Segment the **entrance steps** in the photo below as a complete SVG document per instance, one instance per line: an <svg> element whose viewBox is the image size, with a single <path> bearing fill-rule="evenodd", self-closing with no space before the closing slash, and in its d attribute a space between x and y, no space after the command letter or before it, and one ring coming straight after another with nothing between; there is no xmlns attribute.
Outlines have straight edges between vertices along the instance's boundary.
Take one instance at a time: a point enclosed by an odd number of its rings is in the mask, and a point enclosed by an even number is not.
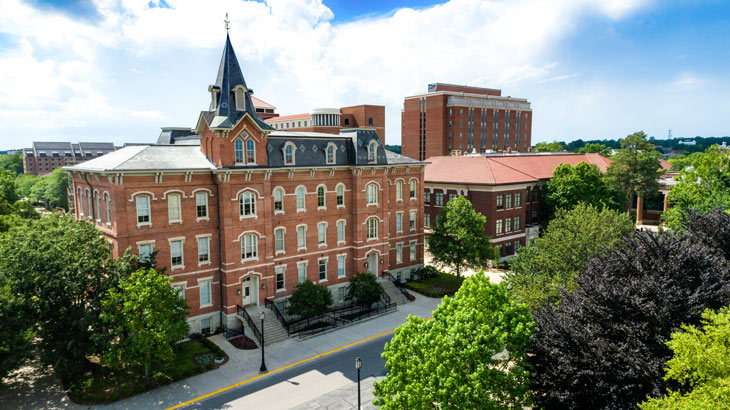
<svg viewBox="0 0 730 410"><path fill-rule="evenodd" d="M250 305L250 306L243 307L253 320L258 330L260 331L261 323L260 316L261 312L265 313L263 334L266 347L267 346L289 338L289 337L285 329L279 321L274 313L270 310L260 306ZM246 334L254 339L257 339L255 332L250 329L249 325L245 319L237 314L237 316L246 330ZM260 345L260 340L256 340L257 341Z"/></svg>
<svg viewBox="0 0 730 410"><path fill-rule="evenodd" d="M393 282L387 279L382 278L378 280L386 294L390 297L391 303L397 303L397 305L402 305L408 303L408 299L403 295Z"/></svg>

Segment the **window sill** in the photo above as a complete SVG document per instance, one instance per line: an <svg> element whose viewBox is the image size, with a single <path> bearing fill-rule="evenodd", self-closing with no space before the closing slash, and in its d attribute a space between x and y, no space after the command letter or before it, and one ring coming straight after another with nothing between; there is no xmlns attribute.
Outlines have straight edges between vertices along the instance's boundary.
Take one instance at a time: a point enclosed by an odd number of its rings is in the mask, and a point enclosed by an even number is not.
<svg viewBox="0 0 730 410"><path fill-rule="evenodd" d="M283 215L285 212L282 210L275 210L274 213L274 215Z"/></svg>
<svg viewBox="0 0 730 410"><path fill-rule="evenodd" d="M297 213L304 212L306 212L306 208L304 209L297 209Z"/></svg>
<svg viewBox="0 0 730 410"><path fill-rule="evenodd" d="M211 303L207 304L202 304L200 305L200 309L210 307L211 307L214 305Z"/></svg>
<svg viewBox="0 0 730 410"><path fill-rule="evenodd" d="M376 237L374 238L367 238L367 242L373 241L377 241L379 239Z"/></svg>
<svg viewBox="0 0 730 410"><path fill-rule="evenodd" d="M324 207L319 207L318 205L317 210L322 211L320 210L325 210L328 208Z"/></svg>
<svg viewBox="0 0 730 410"><path fill-rule="evenodd" d="M299 252L304 251L308 250L307 249L306 247L302 248L298 248L298 250Z"/></svg>
<svg viewBox="0 0 730 410"><path fill-rule="evenodd" d="M208 221L211 219L208 217L198 217L200 218L196 218L196 222L204 221Z"/></svg>
<svg viewBox="0 0 730 410"><path fill-rule="evenodd" d="M343 244L347 243L345 242L347 241L338 241L337 243L338 245Z"/></svg>
<svg viewBox="0 0 730 410"><path fill-rule="evenodd" d="M328 280L326 279L321 279L320 278L319 283L325 282L328 282Z"/></svg>
<svg viewBox="0 0 730 410"><path fill-rule="evenodd" d="M337 205L336 208L339 209L345 208L345 207L344 203L343 205Z"/></svg>
<svg viewBox="0 0 730 410"><path fill-rule="evenodd" d="M259 217L256 215L250 215L248 216L239 216L239 220L248 219L256 219Z"/></svg>
<svg viewBox="0 0 730 410"><path fill-rule="evenodd" d="M325 243L320 243L319 245L318 243L318 248L326 248L327 246L327 244Z"/></svg>
<svg viewBox="0 0 730 410"><path fill-rule="evenodd" d="M176 224L182 224L182 220L172 220L174 221L169 221L168 223L169 225Z"/></svg>
<svg viewBox="0 0 730 410"><path fill-rule="evenodd" d="M110 228L112 227L112 224L109 222L108 223L107 221L106 226Z"/></svg>
<svg viewBox="0 0 730 410"><path fill-rule="evenodd" d="M175 266L171 266L171 270L184 270L185 268L185 266L183 265L177 265Z"/></svg>
<svg viewBox="0 0 730 410"><path fill-rule="evenodd" d="M206 261L204 262L200 262L198 263L198 267L209 265L211 265L212 262L210 261Z"/></svg>
<svg viewBox="0 0 730 410"><path fill-rule="evenodd" d="M280 251L275 251L275 255L279 255L281 254L285 255L286 253L286 251L282 250L278 250Z"/></svg>
<svg viewBox="0 0 730 410"><path fill-rule="evenodd" d="M277 294L278 293L281 292L286 292L286 288L282 288L280 289L276 289Z"/></svg>
<svg viewBox="0 0 730 410"><path fill-rule="evenodd" d="M259 261L259 258L257 257L253 258L243 259L242 258L241 263L253 262L254 261Z"/></svg>
<svg viewBox="0 0 730 410"><path fill-rule="evenodd" d="M367 203L366 206L368 207L373 206L377 207L378 205L378 203Z"/></svg>
<svg viewBox="0 0 730 410"><path fill-rule="evenodd" d="M152 226L151 222L146 222L144 223L137 223L137 228L138 228L142 227L147 226L151 227Z"/></svg>
<svg viewBox="0 0 730 410"><path fill-rule="evenodd" d="M413 197L411 197L410 200L413 201L417 200L417 198Z"/></svg>

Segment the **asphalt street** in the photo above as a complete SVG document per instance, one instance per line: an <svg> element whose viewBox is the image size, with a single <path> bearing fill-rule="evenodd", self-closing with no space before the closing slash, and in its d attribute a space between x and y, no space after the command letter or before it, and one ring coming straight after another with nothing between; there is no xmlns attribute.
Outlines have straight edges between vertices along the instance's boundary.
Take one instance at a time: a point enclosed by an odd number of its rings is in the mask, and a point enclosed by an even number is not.
<svg viewBox="0 0 730 410"><path fill-rule="evenodd" d="M385 343L392 338L390 334L331 354L257 380L189 405L185 409L236 409L240 408L270 410L291 408L334 390L357 382L357 372L355 368L355 359L359 356L362 360L361 378L385 375L385 361L381 357Z"/></svg>

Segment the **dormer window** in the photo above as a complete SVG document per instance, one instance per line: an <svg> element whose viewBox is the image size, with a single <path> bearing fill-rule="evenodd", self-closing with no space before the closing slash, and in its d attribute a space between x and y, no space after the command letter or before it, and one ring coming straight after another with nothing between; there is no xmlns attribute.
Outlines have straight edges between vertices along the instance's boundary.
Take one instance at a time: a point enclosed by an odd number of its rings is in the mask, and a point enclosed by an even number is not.
<svg viewBox="0 0 730 410"><path fill-rule="evenodd" d="M377 155L376 157L377 149L377 142L374 140L369 143L368 148L368 162L371 163L375 163L376 161Z"/></svg>
<svg viewBox="0 0 730 410"><path fill-rule="evenodd" d="M336 160L336 151L337 149L335 144L334 143L330 143L326 146L325 150L326 156L326 163L329 164L335 164Z"/></svg>
<svg viewBox="0 0 730 410"><path fill-rule="evenodd" d="M245 96L246 88L241 85L237 85L233 90L235 97L236 110L240 111L244 111L246 109L245 104Z"/></svg>
<svg viewBox="0 0 730 410"><path fill-rule="evenodd" d="M239 139L236 139L234 143L235 160L235 164L239 165L240 164L245 164L244 159L243 141Z"/></svg>
<svg viewBox="0 0 730 410"><path fill-rule="evenodd" d="M211 99L210 110L212 111L217 109L218 98L220 91L220 90L217 86L211 85L210 85L208 89L211 94Z"/></svg>
<svg viewBox="0 0 730 410"><path fill-rule="evenodd" d="M255 144L253 140L249 138L246 142L246 163L251 165L255 164Z"/></svg>
<svg viewBox="0 0 730 410"><path fill-rule="evenodd" d="M284 165L295 165L295 153L296 149L295 145L291 142L287 142L284 147L283 150L284 161Z"/></svg>

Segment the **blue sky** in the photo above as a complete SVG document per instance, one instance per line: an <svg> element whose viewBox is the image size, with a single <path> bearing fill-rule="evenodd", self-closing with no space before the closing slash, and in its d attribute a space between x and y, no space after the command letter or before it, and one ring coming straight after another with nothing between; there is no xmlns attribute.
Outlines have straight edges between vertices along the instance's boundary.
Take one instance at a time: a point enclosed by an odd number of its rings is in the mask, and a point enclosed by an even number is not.
<svg viewBox="0 0 730 410"><path fill-rule="evenodd" d="M225 36L221 23L227 11L232 22L231 37L249 85L257 97L275 105L282 115L305 112L318 107L336 107L366 103L386 105L386 142L399 144L402 97L424 92L428 83L437 81L500 88L504 94L529 99L533 110L533 142L585 138L618 138L640 129L658 138L665 138L669 129L678 137L729 135L730 4L722 1L594 0L494 0L371 2L300 0L239 1L149 0L101 0L93 1L5 0L0 3L0 149L19 148L38 140L154 142L161 126L194 126L198 115L208 104L207 86L214 80Z"/></svg>

